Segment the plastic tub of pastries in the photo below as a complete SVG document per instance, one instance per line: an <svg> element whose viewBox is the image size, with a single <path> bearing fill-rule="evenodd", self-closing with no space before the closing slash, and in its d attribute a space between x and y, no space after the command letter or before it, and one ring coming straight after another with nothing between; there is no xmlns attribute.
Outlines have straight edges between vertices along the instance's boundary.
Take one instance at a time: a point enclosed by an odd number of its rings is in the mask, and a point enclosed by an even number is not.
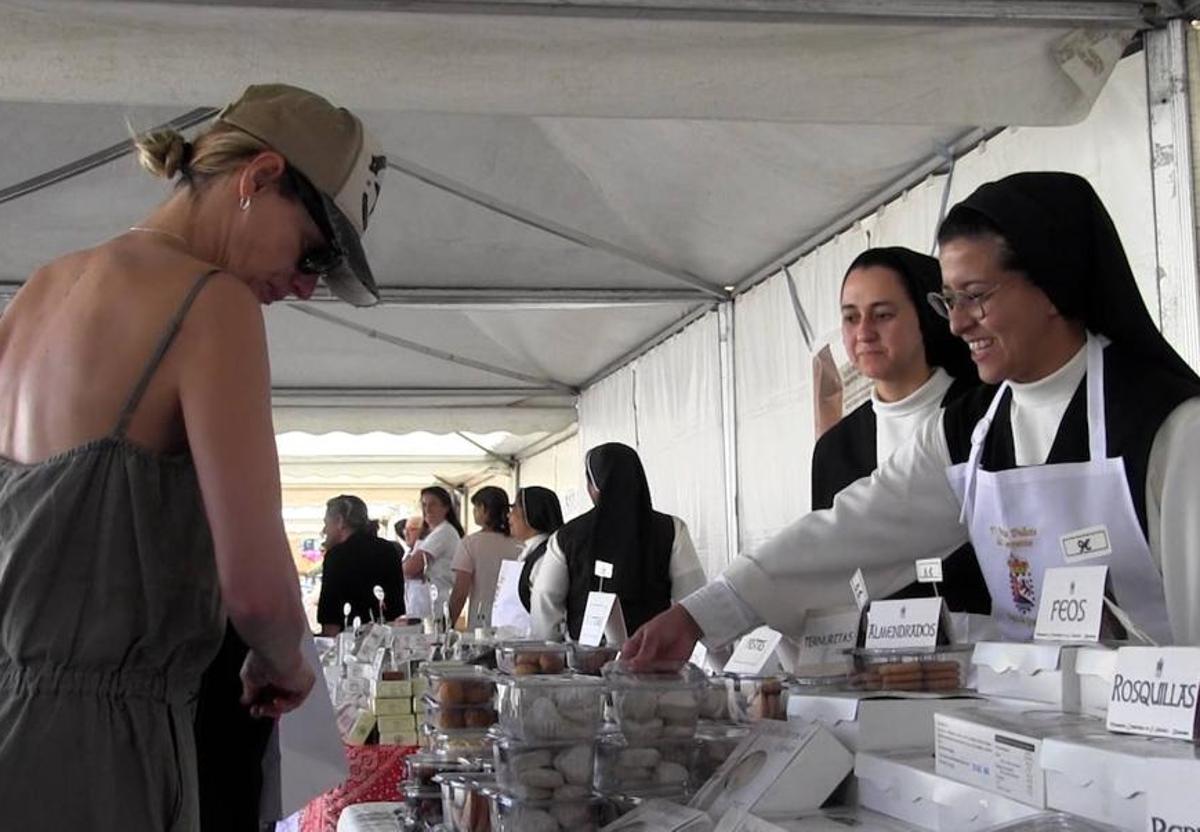
<svg viewBox="0 0 1200 832"><path fill-rule="evenodd" d="M491 759L490 735L486 729L450 729L440 730L427 726L423 726L421 739L423 748L431 752L450 757L468 760L472 765L479 769L479 764L470 761L481 759Z"/></svg>
<svg viewBox="0 0 1200 832"><path fill-rule="evenodd" d="M641 745L620 734L603 735L596 744L595 785L599 792L639 793L643 791L676 790L681 792L693 789L699 785L697 772L698 748L695 738L683 740L656 740L651 744Z"/></svg>
<svg viewBox="0 0 1200 832"><path fill-rule="evenodd" d="M965 685L974 645L946 645L932 648L896 649L876 649L858 648L851 651L855 670L849 678L849 687L858 690L869 690L943 693L962 689Z"/></svg>
<svg viewBox="0 0 1200 832"><path fill-rule="evenodd" d="M605 677L611 690L614 719L624 733L641 741L659 738L668 739L690 739L694 734L700 711L701 697L708 683L702 671L689 663L671 663L654 666L648 671L633 671L620 661L606 668Z"/></svg>
<svg viewBox="0 0 1200 832"><path fill-rule="evenodd" d="M433 777L445 773L459 773L473 771L472 764L460 757L426 751L411 754L404 758L403 762L405 774L404 782L419 784L430 788L433 784Z"/></svg>
<svg viewBox="0 0 1200 832"><path fill-rule="evenodd" d="M501 792L494 795L491 803L493 832L597 832L609 819L606 801L590 794L586 797L571 801L548 801L528 800L512 794Z"/></svg>
<svg viewBox="0 0 1200 832"><path fill-rule="evenodd" d="M443 774L436 777L435 782L440 786L442 797L442 810L443 824L447 832L490 832L491 825L490 799L486 792L490 788L494 788L495 782L491 776L475 774Z"/></svg>
<svg viewBox="0 0 1200 832"><path fill-rule="evenodd" d="M501 672L516 676L561 674L567 670L568 645L559 643L539 641L510 641L500 643L496 649L496 665Z"/></svg>
<svg viewBox="0 0 1200 832"><path fill-rule="evenodd" d="M490 705L495 696L495 673L474 666L460 666L441 669L426 669L427 687L426 697L441 706L472 706Z"/></svg>
<svg viewBox="0 0 1200 832"><path fill-rule="evenodd" d="M620 648L612 646L589 646L571 642L568 646L567 662L570 669L574 672L585 675L600 676L605 665L616 659Z"/></svg>
<svg viewBox="0 0 1200 832"><path fill-rule="evenodd" d="M601 680L591 677L572 675L503 677L498 682L497 707L501 727L507 735L524 740L590 739L598 732L603 716L604 686Z"/></svg>
<svg viewBox="0 0 1200 832"><path fill-rule="evenodd" d="M731 720L729 692L727 686L725 677L717 676L707 678L705 686L700 690L698 699L700 719L715 722L726 722Z"/></svg>
<svg viewBox="0 0 1200 832"><path fill-rule="evenodd" d="M493 743L497 784L507 791L529 799L556 800L578 800L590 793L594 775L595 743L593 739L585 739L548 742L528 742L510 737L496 737Z"/></svg>
<svg viewBox="0 0 1200 832"><path fill-rule="evenodd" d="M422 709L424 723L441 730L468 729L486 730L496 723L496 712L490 701L480 705L442 705L430 697L426 697Z"/></svg>
<svg viewBox="0 0 1200 832"><path fill-rule="evenodd" d="M763 675L757 676L733 674L728 674L725 678L728 695L730 718L736 722L755 722L766 719L777 720L786 720L785 679L779 675Z"/></svg>
<svg viewBox="0 0 1200 832"><path fill-rule="evenodd" d="M413 821L424 824L424 828L432 828L442 822L442 793L440 788L436 783L428 786L416 783L404 785L403 792L403 801L406 816Z"/></svg>

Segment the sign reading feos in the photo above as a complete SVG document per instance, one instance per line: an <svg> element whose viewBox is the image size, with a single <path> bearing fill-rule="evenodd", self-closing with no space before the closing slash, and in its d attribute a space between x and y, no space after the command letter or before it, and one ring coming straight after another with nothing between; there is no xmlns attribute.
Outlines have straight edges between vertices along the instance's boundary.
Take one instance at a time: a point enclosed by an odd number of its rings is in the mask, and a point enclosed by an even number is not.
<svg viewBox="0 0 1200 832"><path fill-rule="evenodd" d="M1048 568L1044 570L1041 597L1034 635L1034 640L1055 641L1078 641L1095 642L1099 640L1104 604L1104 592L1108 568L1103 566Z"/></svg>
<svg viewBox="0 0 1200 832"><path fill-rule="evenodd" d="M1107 728L1112 731L1188 740L1195 739L1198 696L1200 692L1200 647L1129 647L1119 649L1107 716Z"/></svg>

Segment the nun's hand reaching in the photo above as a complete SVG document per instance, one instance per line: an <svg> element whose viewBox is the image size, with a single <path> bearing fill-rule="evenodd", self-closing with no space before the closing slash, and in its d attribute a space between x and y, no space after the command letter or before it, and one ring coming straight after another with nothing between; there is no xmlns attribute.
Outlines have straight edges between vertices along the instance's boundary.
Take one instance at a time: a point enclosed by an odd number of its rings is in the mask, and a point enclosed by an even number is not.
<svg viewBox="0 0 1200 832"><path fill-rule="evenodd" d="M622 659L631 663L634 670L649 669L655 662L674 661L687 661L691 656L696 643L703 634L697 624L684 607L676 603L667 611L658 615L638 629L622 648Z"/></svg>

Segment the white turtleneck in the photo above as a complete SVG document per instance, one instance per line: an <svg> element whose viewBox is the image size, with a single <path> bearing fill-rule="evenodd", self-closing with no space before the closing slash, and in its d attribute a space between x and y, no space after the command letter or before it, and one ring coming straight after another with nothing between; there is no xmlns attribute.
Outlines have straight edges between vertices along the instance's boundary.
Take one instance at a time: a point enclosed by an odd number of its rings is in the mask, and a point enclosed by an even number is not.
<svg viewBox="0 0 1200 832"><path fill-rule="evenodd" d="M890 457L895 450L917 432L924 422L938 414L942 401L954 380L943 368L936 368L929 379L919 388L904 398L894 402L883 402L873 388L871 395L872 406L876 419L876 459L883 460Z"/></svg>
<svg viewBox="0 0 1200 832"><path fill-rule="evenodd" d="M849 577L861 567L872 597L883 597L910 582L914 559L938 552L949 553L967 540L967 530L959 521L960 505L946 478L951 461L941 417L926 422L914 437L881 462L875 473L843 489L830 509L806 514L756 551L739 556L718 579L681 601L700 627L710 650L726 644L763 622L786 634L799 634L806 610L850 602ZM1168 611L1177 644L1200 645L1200 457L1200 398L1192 398L1177 407L1158 429L1148 462L1146 493L1149 546L1163 575ZM1014 385L1011 418L1016 463L1023 465L1044 463L1066 408L1086 370L1085 349L1053 374L1035 383Z"/></svg>

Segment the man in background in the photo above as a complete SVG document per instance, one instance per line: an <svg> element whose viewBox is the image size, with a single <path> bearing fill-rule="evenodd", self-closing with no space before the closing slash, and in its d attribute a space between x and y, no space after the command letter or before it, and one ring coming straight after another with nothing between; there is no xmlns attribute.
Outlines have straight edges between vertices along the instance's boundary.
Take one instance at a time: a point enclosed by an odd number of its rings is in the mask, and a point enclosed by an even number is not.
<svg viewBox="0 0 1200 832"><path fill-rule="evenodd" d="M390 621L405 615L404 584L400 561L392 544L374 534L365 503L355 495L341 495L328 501L324 522L323 533L326 547L322 583L317 609L317 619L325 636L336 636L347 622L357 617L364 622L375 620ZM384 594L383 605L374 595L375 586L382 587ZM342 610L346 603L350 604L349 617Z"/></svg>

